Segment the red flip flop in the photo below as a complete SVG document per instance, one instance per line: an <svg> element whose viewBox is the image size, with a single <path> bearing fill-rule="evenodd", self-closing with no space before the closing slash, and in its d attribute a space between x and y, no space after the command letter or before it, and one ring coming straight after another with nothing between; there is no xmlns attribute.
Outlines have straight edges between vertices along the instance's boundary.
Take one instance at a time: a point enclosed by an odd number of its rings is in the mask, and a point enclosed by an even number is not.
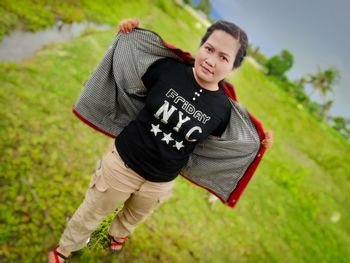
<svg viewBox="0 0 350 263"><path fill-rule="evenodd" d="M129 238L127 237L119 237L117 238L123 241L117 241L113 236L109 236L110 240L110 246L109 246L112 253L115 254L119 254L122 250L123 246L125 243L125 241ZM112 247L116 245L120 245L120 247L121 248L117 249L114 247Z"/></svg>
<svg viewBox="0 0 350 263"><path fill-rule="evenodd" d="M63 259L64 261L68 259L69 258L59 252L58 253L57 248L60 246L56 245L58 246L55 246L49 254L49 258L50 257L50 253L52 253L54 257L55 261L55 263L59 263L61 262L59 258Z"/></svg>

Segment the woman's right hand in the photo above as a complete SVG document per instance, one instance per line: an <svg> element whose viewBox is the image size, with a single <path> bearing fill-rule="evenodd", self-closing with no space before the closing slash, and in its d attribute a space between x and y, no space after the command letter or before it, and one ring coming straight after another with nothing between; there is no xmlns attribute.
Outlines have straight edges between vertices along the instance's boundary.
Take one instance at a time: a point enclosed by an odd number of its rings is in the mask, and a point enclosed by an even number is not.
<svg viewBox="0 0 350 263"><path fill-rule="evenodd" d="M126 33L130 33L134 28L138 27L140 22L139 19L135 18L130 18L128 19L124 19L120 21L117 27L117 31L119 32Z"/></svg>

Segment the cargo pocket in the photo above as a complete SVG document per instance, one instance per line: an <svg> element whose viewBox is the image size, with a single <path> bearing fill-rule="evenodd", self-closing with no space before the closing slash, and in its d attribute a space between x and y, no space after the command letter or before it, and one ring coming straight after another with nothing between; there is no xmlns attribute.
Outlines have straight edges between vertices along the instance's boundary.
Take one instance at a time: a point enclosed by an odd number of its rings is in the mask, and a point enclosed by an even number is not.
<svg viewBox="0 0 350 263"><path fill-rule="evenodd" d="M96 163L96 167L95 172L90 182L89 187L89 188L93 188L95 187L98 191L103 192L105 192L108 188L108 186L104 179L103 174L102 160L98 160Z"/></svg>

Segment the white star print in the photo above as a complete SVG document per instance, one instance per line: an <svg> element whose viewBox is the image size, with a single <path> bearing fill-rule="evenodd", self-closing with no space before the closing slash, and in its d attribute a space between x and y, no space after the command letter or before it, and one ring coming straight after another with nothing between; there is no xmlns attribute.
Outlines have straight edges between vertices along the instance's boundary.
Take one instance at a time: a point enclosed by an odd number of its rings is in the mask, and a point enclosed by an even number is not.
<svg viewBox="0 0 350 263"><path fill-rule="evenodd" d="M179 150L183 147L184 147L183 142L183 141L178 142L176 141L175 140L175 145L172 146L175 147Z"/></svg>
<svg viewBox="0 0 350 263"><path fill-rule="evenodd" d="M174 139L171 137L171 135L173 133L165 134L167 133L163 133L164 137L160 140L167 142L165 143L170 144L168 143Z"/></svg>
<svg viewBox="0 0 350 263"><path fill-rule="evenodd" d="M153 132L156 137L158 133L161 132L162 132L159 128L159 124L157 125L150 124L152 125L152 129L149 131Z"/></svg>

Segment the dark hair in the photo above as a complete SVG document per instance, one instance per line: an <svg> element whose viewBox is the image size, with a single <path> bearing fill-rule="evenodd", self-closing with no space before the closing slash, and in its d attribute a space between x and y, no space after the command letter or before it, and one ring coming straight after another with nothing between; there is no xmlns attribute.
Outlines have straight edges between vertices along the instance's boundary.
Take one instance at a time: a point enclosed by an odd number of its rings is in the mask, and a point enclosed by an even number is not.
<svg viewBox="0 0 350 263"><path fill-rule="evenodd" d="M233 66L233 68L238 68L241 64L243 60L247 53L248 39L248 38L245 32L240 28L236 25L234 23L223 20L219 20L213 24L209 27L208 27L206 32L204 36L203 36L201 40L200 45L201 46L205 43L212 33L216 30L221 30L229 34L233 37L238 40L241 46L237 53Z"/></svg>

